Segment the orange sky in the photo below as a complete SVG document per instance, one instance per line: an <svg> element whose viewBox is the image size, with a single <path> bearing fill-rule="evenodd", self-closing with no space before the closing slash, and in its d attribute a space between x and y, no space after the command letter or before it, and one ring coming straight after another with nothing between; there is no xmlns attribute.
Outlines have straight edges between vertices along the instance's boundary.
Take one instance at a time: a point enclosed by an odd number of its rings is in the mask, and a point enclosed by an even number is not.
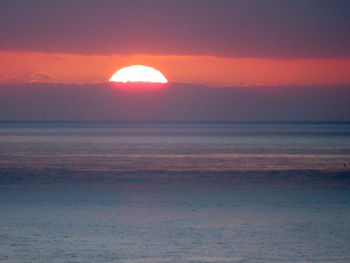
<svg viewBox="0 0 350 263"><path fill-rule="evenodd" d="M123 67L135 64L140 64L154 67L162 72L170 82L187 82L200 83L212 86L281 85L292 85L296 86L338 84L350 83L350 58L342 58L336 59L326 58L304 59L275 59L253 58L228 58L208 56L164 56L142 55L123 56L119 55L105 56L97 56L51 53L19 52L9 52L1 51L0 56L0 83L37 82L93 83L107 81L114 72Z"/></svg>

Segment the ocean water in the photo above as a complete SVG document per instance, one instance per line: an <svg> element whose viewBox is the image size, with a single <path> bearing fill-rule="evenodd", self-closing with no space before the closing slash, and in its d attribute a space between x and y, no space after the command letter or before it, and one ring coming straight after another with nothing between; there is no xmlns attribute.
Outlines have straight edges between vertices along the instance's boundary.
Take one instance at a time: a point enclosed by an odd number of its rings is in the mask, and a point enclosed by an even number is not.
<svg viewBox="0 0 350 263"><path fill-rule="evenodd" d="M101 122L1 122L0 127L0 262L123 262L127 263L176 262L350 262L350 123L123 123Z"/></svg>

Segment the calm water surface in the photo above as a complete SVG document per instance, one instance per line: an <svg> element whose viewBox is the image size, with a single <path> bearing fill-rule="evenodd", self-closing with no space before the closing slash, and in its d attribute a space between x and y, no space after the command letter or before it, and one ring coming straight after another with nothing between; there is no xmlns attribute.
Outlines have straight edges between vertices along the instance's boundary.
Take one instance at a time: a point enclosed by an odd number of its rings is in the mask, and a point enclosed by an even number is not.
<svg viewBox="0 0 350 263"><path fill-rule="evenodd" d="M350 124L278 124L190 123L0 123L0 262L9 262L196 262L350 262Z"/></svg>

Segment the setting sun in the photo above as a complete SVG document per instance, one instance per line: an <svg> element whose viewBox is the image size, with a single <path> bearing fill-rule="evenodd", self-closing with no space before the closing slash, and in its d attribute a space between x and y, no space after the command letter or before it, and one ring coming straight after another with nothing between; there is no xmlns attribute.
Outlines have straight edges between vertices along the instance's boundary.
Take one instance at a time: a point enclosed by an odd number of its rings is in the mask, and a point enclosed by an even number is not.
<svg viewBox="0 0 350 263"><path fill-rule="evenodd" d="M109 81L114 82L120 82L124 83L131 82L140 82L161 83L165 83L169 82L167 80L161 72L151 67L144 66L140 65L135 65L131 66L125 67L119 70L115 73L113 75L109 80Z"/></svg>

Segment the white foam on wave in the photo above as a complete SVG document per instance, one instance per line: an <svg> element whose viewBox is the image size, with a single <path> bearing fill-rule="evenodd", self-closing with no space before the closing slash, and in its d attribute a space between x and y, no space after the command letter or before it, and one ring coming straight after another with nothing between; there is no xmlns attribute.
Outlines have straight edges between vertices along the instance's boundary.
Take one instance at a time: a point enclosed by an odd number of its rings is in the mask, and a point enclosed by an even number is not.
<svg viewBox="0 0 350 263"><path fill-rule="evenodd" d="M159 263L168 262L171 260L168 258L139 258L135 259L125 259L121 261L124 263Z"/></svg>
<svg viewBox="0 0 350 263"><path fill-rule="evenodd" d="M189 258L190 261L199 262L206 262L211 263L218 262L216 263L223 262L243 262L244 259L243 258L231 257L193 257Z"/></svg>

